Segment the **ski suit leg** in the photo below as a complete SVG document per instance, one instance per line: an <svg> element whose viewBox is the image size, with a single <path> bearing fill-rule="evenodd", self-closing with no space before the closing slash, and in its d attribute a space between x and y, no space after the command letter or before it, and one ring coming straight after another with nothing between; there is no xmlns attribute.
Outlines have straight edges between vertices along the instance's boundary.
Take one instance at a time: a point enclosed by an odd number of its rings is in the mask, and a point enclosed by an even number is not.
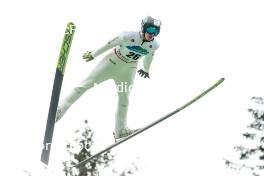
<svg viewBox="0 0 264 176"><path fill-rule="evenodd" d="M58 110L60 109L61 112L57 112L56 121L57 121L62 118L62 117L72 104L82 96L84 92L96 85L108 79L112 78L112 73L115 71L114 68L113 64L109 61L109 55L107 55L94 69L88 77L87 77L71 91L69 95L67 96L61 101L60 102Z"/></svg>
<svg viewBox="0 0 264 176"><path fill-rule="evenodd" d="M117 137L120 136L123 129L127 128L127 115L129 103L129 97L133 84L136 71L136 67L128 67L124 69L119 75L115 76L114 80L117 88L118 97L118 101L116 114L115 119L115 134Z"/></svg>

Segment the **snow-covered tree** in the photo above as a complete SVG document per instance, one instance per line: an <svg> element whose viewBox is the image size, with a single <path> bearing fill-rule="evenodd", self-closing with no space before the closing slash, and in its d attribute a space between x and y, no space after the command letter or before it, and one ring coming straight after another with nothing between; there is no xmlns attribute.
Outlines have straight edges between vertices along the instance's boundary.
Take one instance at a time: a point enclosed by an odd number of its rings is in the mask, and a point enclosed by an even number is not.
<svg viewBox="0 0 264 176"><path fill-rule="evenodd" d="M85 127L83 130L79 130L75 131L76 135L76 140L75 138L72 142L68 142L66 146L67 151L70 155L70 160L66 161L63 162L64 168L64 172L66 176L97 176L99 175L98 170L98 166L102 166L107 167L114 157L111 155L110 151L107 152L93 159L83 166L81 167L70 167L92 156L91 148L94 143L92 138L94 133L92 131L88 125L88 121L84 121Z"/></svg>
<svg viewBox="0 0 264 176"><path fill-rule="evenodd" d="M247 140L244 145L235 146L235 150L239 153L239 162L234 162L227 159L225 159L225 164L230 168L239 171L242 169L246 169L250 172L252 176L264 176L264 109L264 102L263 98L259 97L253 97L250 99L254 102L254 107L248 109L248 113L249 112L252 119L251 123L247 126L248 131L243 133L242 132L243 137Z"/></svg>
<svg viewBox="0 0 264 176"><path fill-rule="evenodd" d="M70 160L66 161L63 162L64 168L64 172L66 176L98 176L99 172L98 168L99 166L108 167L113 160L114 160L114 156L109 151L93 159L83 166L81 167L70 167L92 156L91 148L94 143L93 140L93 134L94 134L91 129L88 125L88 121L84 121L84 129L79 130L75 131L75 135L76 137L72 142L68 142L66 146L67 152L68 152L70 156ZM136 163L132 162L129 166L124 169L120 171L116 171L115 169L112 170L113 174L113 175L122 176L127 176L135 174L138 170Z"/></svg>

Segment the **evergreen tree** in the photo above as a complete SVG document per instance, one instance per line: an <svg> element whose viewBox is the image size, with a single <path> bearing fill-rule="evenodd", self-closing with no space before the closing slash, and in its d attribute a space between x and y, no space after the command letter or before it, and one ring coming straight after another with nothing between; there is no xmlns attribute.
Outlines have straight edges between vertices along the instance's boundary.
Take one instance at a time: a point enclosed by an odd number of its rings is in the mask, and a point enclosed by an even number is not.
<svg viewBox="0 0 264 176"><path fill-rule="evenodd" d="M235 146L235 150L240 153L239 154L239 162L233 162L227 159L225 159L225 164L230 168L239 171L242 169L249 169L252 175L255 176L264 176L264 111L260 109L263 108L264 102L263 98L259 97L252 97L251 99L256 107L252 108L249 108L248 111L251 115L252 119L251 123L247 126L248 132L243 133L242 136L246 139L248 144L250 142L251 145L246 146L238 145L240 146Z"/></svg>
<svg viewBox="0 0 264 176"><path fill-rule="evenodd" d="M66 176L98 176L99 174L98 170L98 166L102 166L107 167L112 160L113 162L113 155L111 155L110 151L107 152L99 156L88 162L85 166L72 168L71 166L72 166L92 156L91 149L91 147L94 143L92 138L94 133L92 131L89 127L88 124L88 120L84 121L85 125L85 127L83 131L79 130L75 131L76 137L71 144L69 141L66 147L67 151L70 155L70 160L66 161L63 162L64 168L64 172Z"/></svg>
<svg viewBox="0 0 264 176"><path fill-rule="evenodd" d="M92 155L91 148L94 143L93 140L93 134L94 134L91 129L88 125L88 120L84 121L84 129L75 131L76 137L72 142L68 142L66 146L67 152L68 152L70 156L70 160L66 161L63 162L64 168L64 172L66 176L97 176L99 175L98 166L108 167L113 160L114 160L114 156L109 151L103 154L88 162L85 166L72 168L71 165L72 166L88 158ZM138 169L137 165L133 162L132 161L131 165L124 169L120 172L116 172L114 168L113 171L114 175L125 176L133 175L134 173L138 171Z"/></svg>

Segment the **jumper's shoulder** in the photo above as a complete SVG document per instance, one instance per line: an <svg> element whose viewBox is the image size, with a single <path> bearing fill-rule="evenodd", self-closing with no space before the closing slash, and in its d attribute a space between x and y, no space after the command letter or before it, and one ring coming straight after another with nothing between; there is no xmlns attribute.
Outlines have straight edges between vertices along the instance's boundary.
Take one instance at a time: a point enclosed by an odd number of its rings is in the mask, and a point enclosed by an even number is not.
<svg viewBox="0 0 264 176"><path fill-rule="evenodd" d="M153 50L157 50L160 46L160 44L155 38L152 42L152 44Z"/></svg>
<svg viewBox="0 0 264 176"><path fill-rule="evenodd" d="M125 40L130 40L134 38L138 38L139 36L139 32L131 31L123 31L121 34L122 38Z"/></svg>

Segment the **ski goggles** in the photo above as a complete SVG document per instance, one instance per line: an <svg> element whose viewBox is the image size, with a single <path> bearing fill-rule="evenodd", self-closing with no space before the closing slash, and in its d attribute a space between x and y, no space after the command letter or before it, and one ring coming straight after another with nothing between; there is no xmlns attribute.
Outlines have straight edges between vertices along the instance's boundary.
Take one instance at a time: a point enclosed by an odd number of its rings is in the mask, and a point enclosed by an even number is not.
<svg viewBox="0 0 264 176"><path fill-rule="evenodd" d="M149 33L150 34L154 34L155 36L158 35L159 31L159 29L155 27L149 27L147 28L146 28L145 32Z"/></svg>

